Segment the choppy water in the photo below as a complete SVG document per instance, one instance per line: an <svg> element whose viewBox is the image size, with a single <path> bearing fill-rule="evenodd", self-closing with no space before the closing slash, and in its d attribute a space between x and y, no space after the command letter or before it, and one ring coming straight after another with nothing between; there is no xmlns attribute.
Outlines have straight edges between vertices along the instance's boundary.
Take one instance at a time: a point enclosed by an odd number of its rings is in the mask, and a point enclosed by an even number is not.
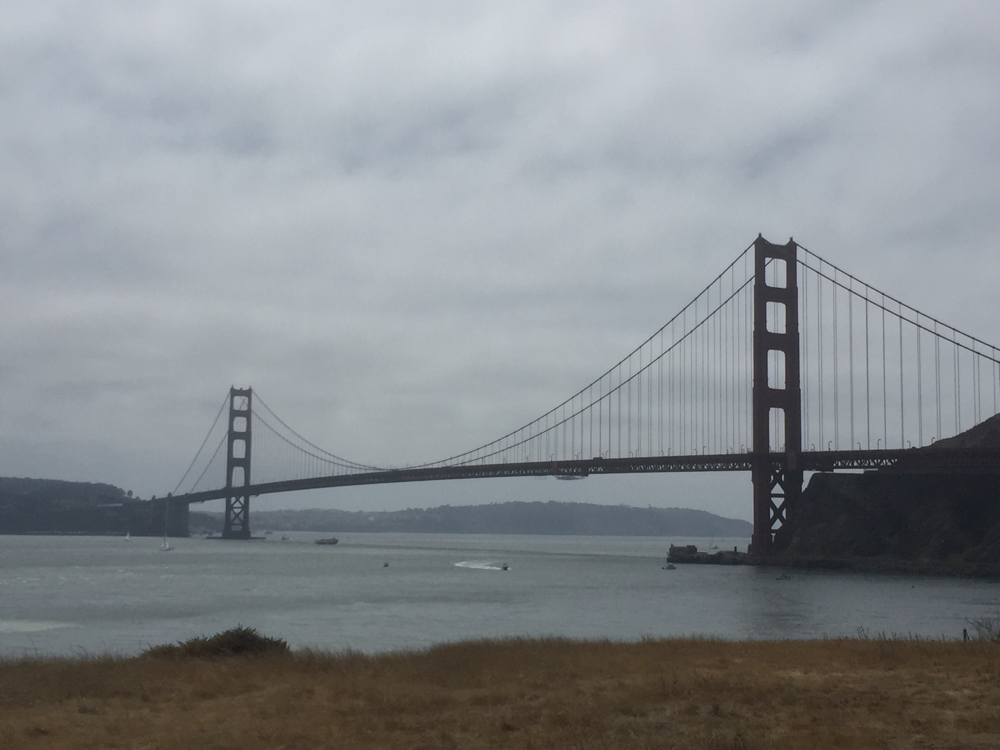
<svg viewBox="0 0 1000 750"><path fill-rule="evenodd" d="M286 542L276 533L266 541L226 542L199 538L170 540L175 550L161 553L159 539L144 538L0 536L0 655L135 653L148 646L209 634L243 623L299 646L376 652L471 638L534 635L633 640L646 636L703 635L734 639L792 639L857 635L858 627L874 633L959 637L969 618L1000 613L1000 586L986 582L853 573L793 571L789 580L779 580L777 571L750 567L680 566L671 572L662 568L668 540L652 538L383 534L348 534L335 547L312 544L322 534L290 533ZM746 548L747 539L722 539L719 546ZM671 540L707 546L707 540Z"/></svg>

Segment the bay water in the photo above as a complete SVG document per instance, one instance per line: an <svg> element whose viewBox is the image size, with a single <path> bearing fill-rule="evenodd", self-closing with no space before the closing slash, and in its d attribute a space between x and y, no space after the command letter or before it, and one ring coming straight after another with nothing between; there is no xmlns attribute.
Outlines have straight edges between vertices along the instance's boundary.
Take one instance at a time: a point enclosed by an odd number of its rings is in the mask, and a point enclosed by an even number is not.
<svg viewBox="0 0 1000 750"><path fill-rule="evenodd" d="M160 552L161 539L69 536L0 536L0 656L135 654L147 647L215 633L240 624L288 641L293 647L374 652L421 648L456 640L520 636L552 636L629 641L649 637L700 635L728 639L793 639L887 635L960 638L970 619L1000 614L1000 585L986 581L840 572L690 565L664 569L668 543L708 546L708 539L414 534L344 534L336 546L314 544L323 533L276 532L263 540L242 542L195 538L170 540L172 551ZM719 547L746 549L748 539L718 539Z"/></svg>

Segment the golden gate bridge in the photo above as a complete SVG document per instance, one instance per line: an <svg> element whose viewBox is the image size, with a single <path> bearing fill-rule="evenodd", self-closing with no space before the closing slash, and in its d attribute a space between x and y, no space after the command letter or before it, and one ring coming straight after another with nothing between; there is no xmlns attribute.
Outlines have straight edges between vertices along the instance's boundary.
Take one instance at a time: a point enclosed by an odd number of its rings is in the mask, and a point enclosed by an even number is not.
<svg viewBox="0 0 1000 750"><path fill-rule="evenodd" d="M602 474L695 471L749 471L752 477L754 530L750 552L766 556L773 548L776 533L794 514L805 472L851 469L964 473L1000 471L1000 452L987 446L957 445L951 438L997 414L1000 395L1000 349L961 331L871 286L793 241L778 246L759 236L674 317L604 373L546 413L488 443L444 459L405 468L380 467L349 460L320 448L293 430L250 388L231 388L188 470L168 498L172 505L226 499L223 538L250 539L250 497L266 494L340 486L487 477L550 476L570 479Z"/></svg>

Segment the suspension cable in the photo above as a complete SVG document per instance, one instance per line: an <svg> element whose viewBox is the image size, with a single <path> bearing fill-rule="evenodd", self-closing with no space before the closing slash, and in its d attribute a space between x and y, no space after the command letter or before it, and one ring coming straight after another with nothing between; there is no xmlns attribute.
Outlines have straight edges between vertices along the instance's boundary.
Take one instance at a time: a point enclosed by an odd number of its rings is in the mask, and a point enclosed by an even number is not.
<svg viewBox="0 0 1000 750"><path fill-rule="evenodd" d="M310 447L319 453L329 457L331 462L339 462L347 466L354 468L373 471L383 471L383 468L364 464L348 460L327 451L314 444L302 436L289 426L272 410L267 405L256 393L256 402L266 410L268 414L272 417L296 438Z"/></svg>
<svg viewBox="0 0 1000 750"><path fill-rule="evenodd" d="M209 460L202 472L192 486L192 490L197 487L208 470L212 465L215 459L222 447L226 442L228 434L224 432L212 456ZM228 484L228 476L226 480Z"/></svg>
<svg viewBox="0 0 1000 750"><path fill-rule="evenodd" d="M187 469L173 490L171 494L176 494L178 490L185 480L193 468L212 433L215 429L229 399L228 393L222 403L216 416L203 441ZM210 458L209 464L212 462Z"/></svg>

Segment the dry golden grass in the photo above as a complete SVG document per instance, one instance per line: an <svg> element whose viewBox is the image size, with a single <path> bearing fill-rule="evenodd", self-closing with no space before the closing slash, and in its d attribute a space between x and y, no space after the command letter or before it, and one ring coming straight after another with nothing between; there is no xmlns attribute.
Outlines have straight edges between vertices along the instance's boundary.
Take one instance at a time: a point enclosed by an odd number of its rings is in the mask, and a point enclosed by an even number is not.
<svg viewBox="0 0 1000 750"><path fill-rule="evenodd" d="M421 652L373 656L301 652L285 657L32 659L0 662L0 747L5 748L438 748L733 748L1000 748L1000 648L995 644L882 639L734 643L693 639L650 641L640 643L574 642L552 639L457 643Z"/></svg>

